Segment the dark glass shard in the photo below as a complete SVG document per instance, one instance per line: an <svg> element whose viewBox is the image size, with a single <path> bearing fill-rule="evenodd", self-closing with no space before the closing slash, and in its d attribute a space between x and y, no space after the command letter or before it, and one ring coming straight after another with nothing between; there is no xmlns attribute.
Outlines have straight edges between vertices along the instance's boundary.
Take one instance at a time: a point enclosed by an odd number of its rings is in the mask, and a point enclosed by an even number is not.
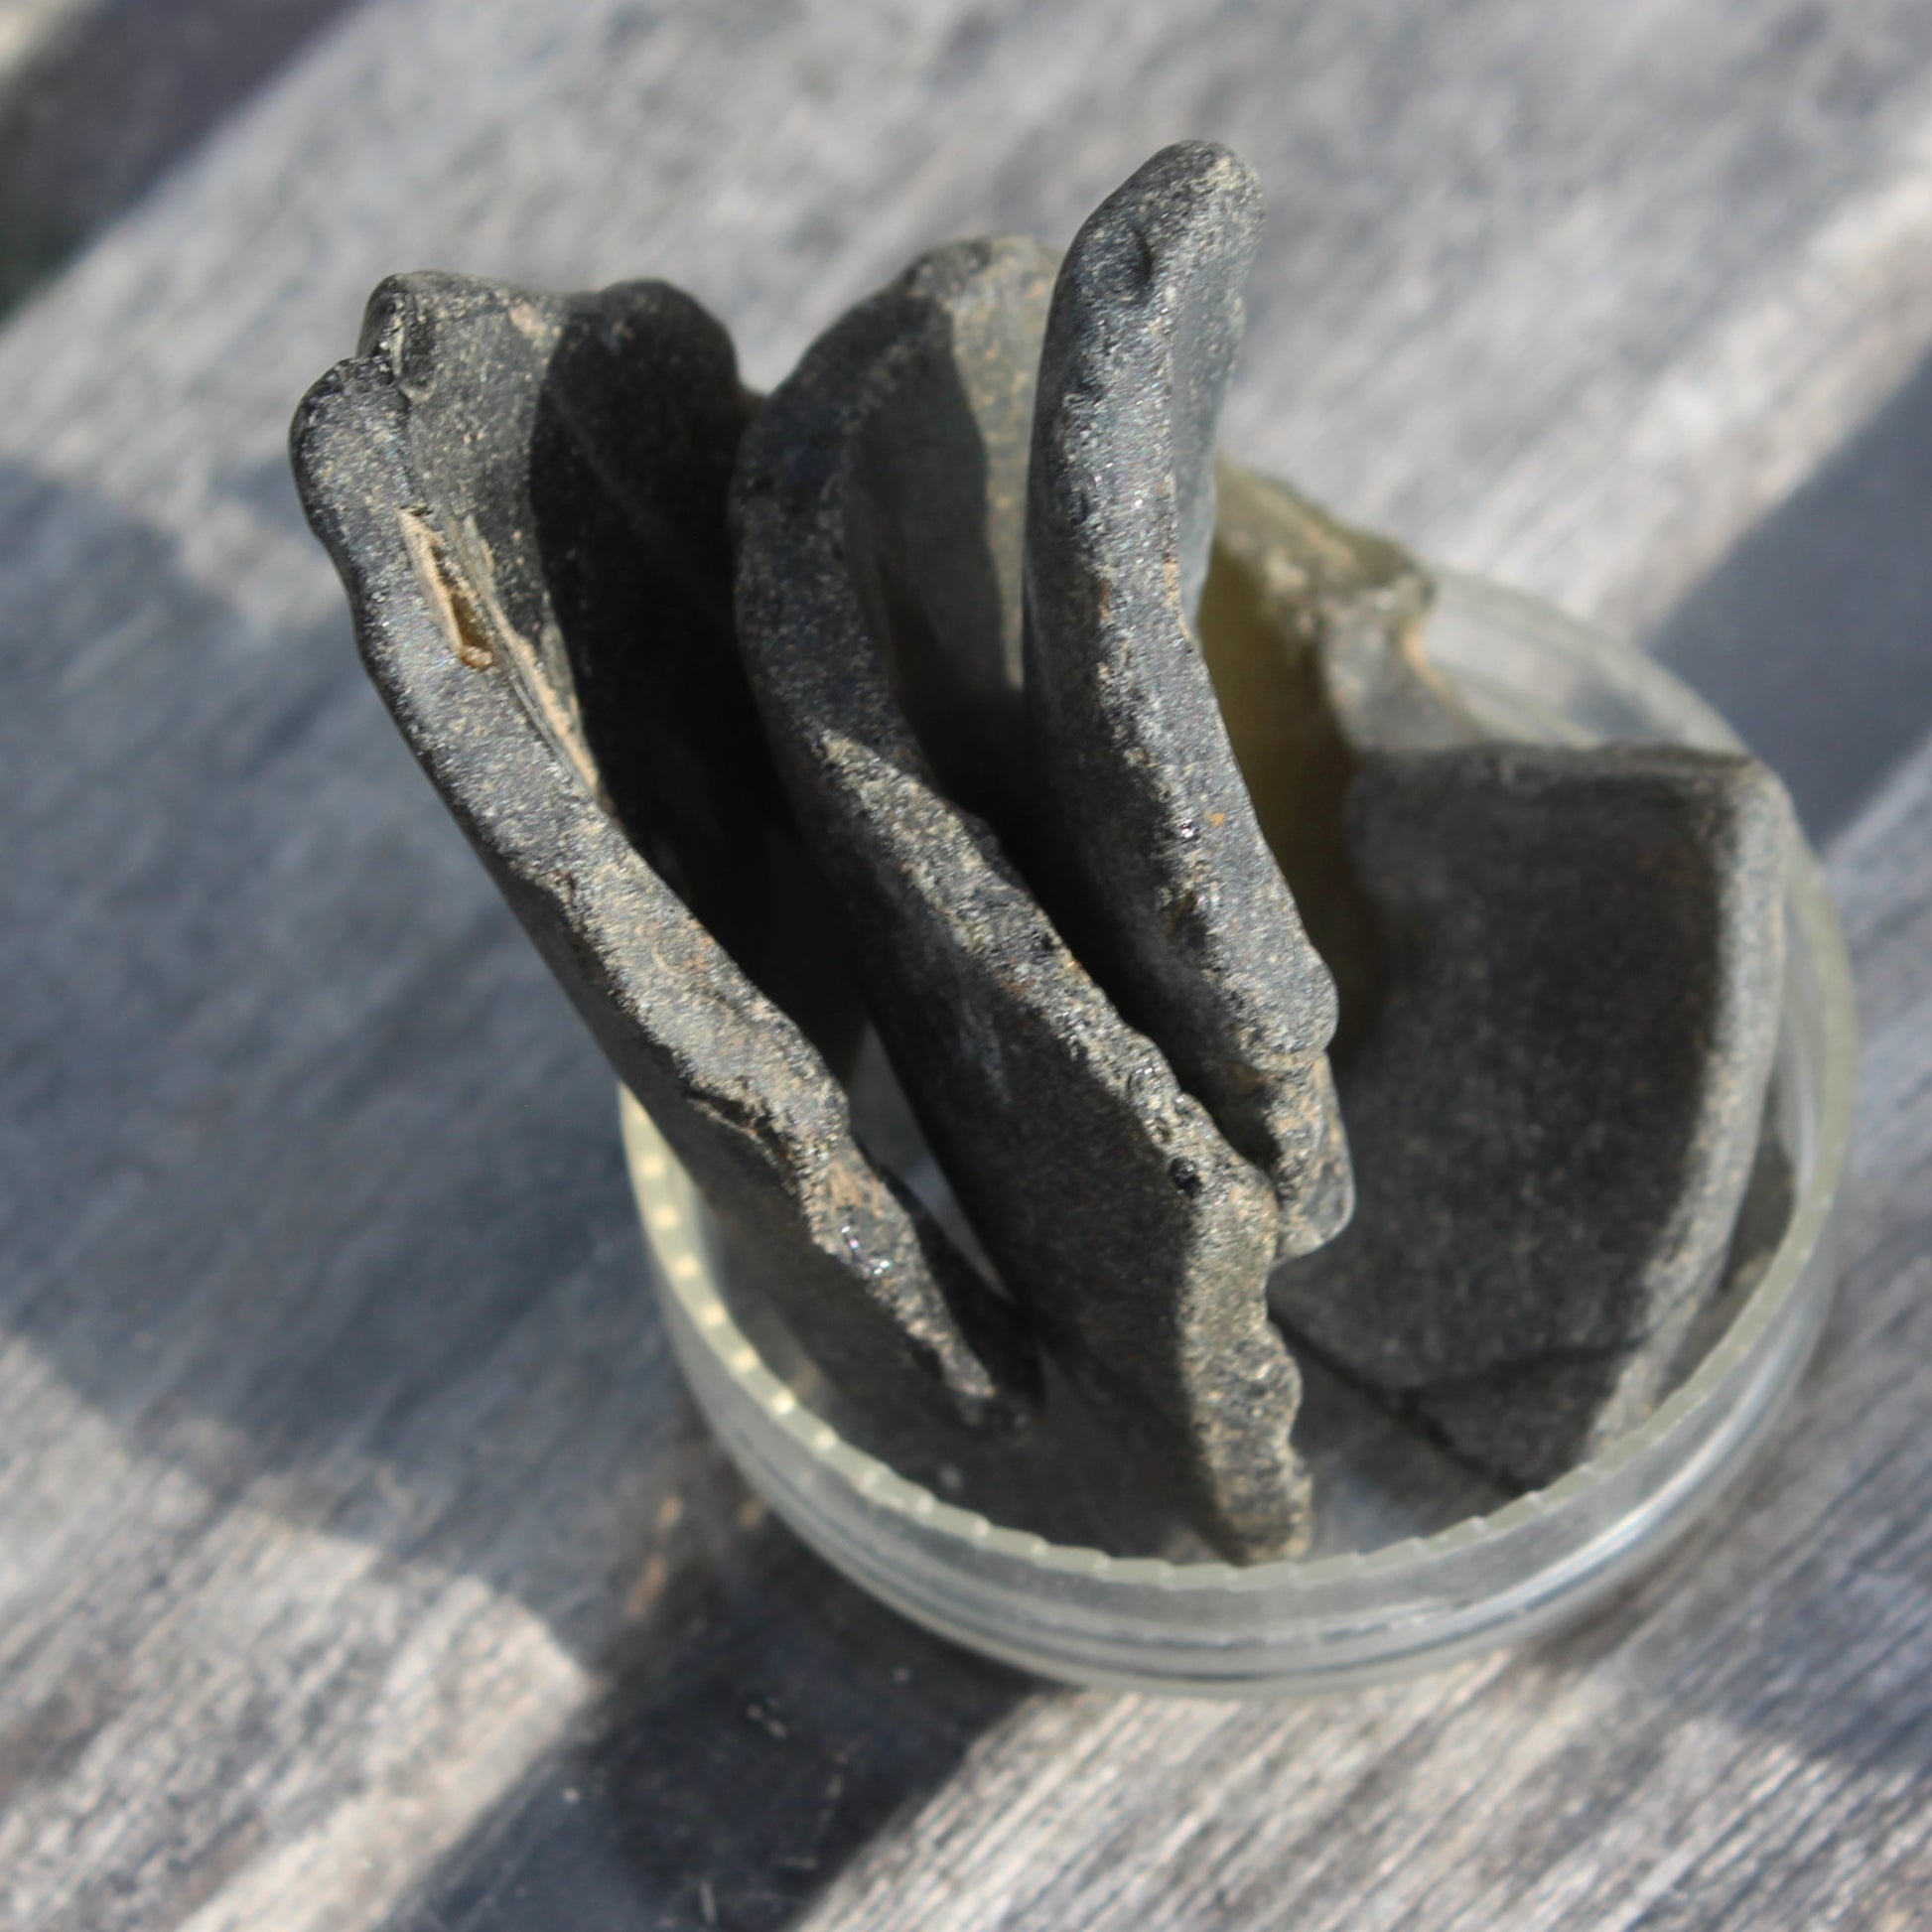
<svg viewBox="0 0 1932 1932"><path fill-rule="evenodd" d="M836 1050L857 1010L811 873L781 801L733 644L725 489L750 404L724 331L689 298L655 283L561 298L446 275L387 282L372 300L360 354L324 377L301 406L292 436L296 471L311 519L344 574L366 663L411 747L617 1069L708 1198L753 1292L778 1307L826 1372L910 1425L943 1411L974 1427L1012 1427L1035 1401L1037 1368L1018 1320L853 1138L844 1092L800 1025Z"/></svg>
<svg viewBox="0 0 1932 1932"><path fill-rule="evenodd" d="M1291 1333L1430 1428L1474 1465L1519 1488L1545 1484L1642 1416L1719 1280L1758 1146L1782 990L1783 880L1792 819L1781 786L1745 757L1672 747L1547 748L1487 745L1459 750L1369 755L1348 801L1350 844L1362 888L1383 925L1390 982L1379 1012L1340 1085L1362 1192L1355 1223L1327 1248L1277 1273L1273 1303Z"/></svg>
<svg viewBox="0 0 1932 1932"><path fill-rule="evenodd" d="M1352 1202L1349 1164L1325 1052L1338 1015L1333 979L1307 936L1241 775L1193 626L1214 524L1216 425L1242 328L1241 293L1263 218L1260 191L1251 173L1224 150L1193 142L1162 151L1110 197L1080 230L1059 272L1042 357L1029 493L1026 699L1041 807L1027 863L1077 953L1210 1110L1229 1142L1270 1174L1280 1202L1279 1254L1307 1253L1346 1223Z"/></svg>
<svg viewBox="0 0 1932 1932"><path fill-rule="evenodd" d="M1299 1377L1266 1313L1263 1284L1280 1216L1267 1181L1229 1148L1151 1042L1131 1030L1067 948L986 821L963 807L941 779L990 721L1007 716L1003 683L974 669L1008 662L1014 495L1011 429L1017 381L980 366L981 345L1001 339L975 322L990 306L1037 304L1045 287L1033 245L974 241L934 252L828 332L760 411L746 439L735 488L741 639L790 796L845 914L869 1009L941 1165L996 1264L1086 1395L1218 1549L1245 1559L1293 1548L1306 1527L1305 1483L1289 1443ZM994 692L982 711L969 690Z"/></svg>

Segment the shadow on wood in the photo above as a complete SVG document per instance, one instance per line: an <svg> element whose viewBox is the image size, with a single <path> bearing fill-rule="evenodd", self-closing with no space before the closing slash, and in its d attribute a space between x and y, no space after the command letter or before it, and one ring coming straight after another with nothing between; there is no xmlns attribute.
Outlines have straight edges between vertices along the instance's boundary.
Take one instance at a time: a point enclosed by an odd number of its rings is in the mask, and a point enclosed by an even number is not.
<svg viewBox="0 0 1932 1932"><path fill-rule="evenodd" d="M1783 777L1812 839L1820 844L1848 823L1892 763L1915 746L1932 722L1932 361L1926 362L1801 488L1759 522L1668 616L1648 642L1657 655L1725 713L1745 740Z"/></svg>
<svg viewBox="0 0 1932 1932"><path fill-rule="evenodd" d="M756 1511L679 1389L647 1284L605 1066L383 718L341 620L273 638L185 573L169 543L108 504L14 470L0 475L0 511L54 591L14 600L0 754L0 817L30 842L2 880L0 1047L11 1102L0 1122L10 1265L0 1289L0 1359L10 1376L8 1449L68 1467L80 1440L113 1446L86 1469L83 1549L21 1544L22 1601L0 1659L38 1660L65 1594L82 1588L95 1663L22 1672L0 1758L9 1805L27 1805L157 1694L117 1660L153 1653L163 1677L198 1682L214 1638L182 1606L213 1568L228 1603L314 1593L344 1649L299 1699L288 1686L314 1668L269 1640L244 1660L280 1737L251 1734L249 1750L313 1778L350 1732L398 1747L395 1675L412 1625L452 1619L485 1650L536 1621L561 1662L542 1666L558 1727L577 1739L499 1802L436 1880L436 1912L463 1926L505 1924L511 1891L569 1882L690 1924L777 1924L900 1804L936 1782L1024 1686L916 1632L844 1584ZM191 1718L192 1760L167 1773L167 1856L181 1866L156 1911L212 1868L194 1846L282 1831L222 1769L235 1745L217 1722ZM283 472L254 470L228 480L268 543L307 543ZM356 1545L378 1555L326 1582L316 1564ZM420 1687L435 1700L501 1696L448 1677ZM255 1558L220 1554L244 1524Z"/></svg>
<svg viewBox="0 0 1932 1932"><path fill-rule="evenodd" d="M351 0L69 0L69 22L54 31L0 92L0 309L18 300L199 143Z"/></svg>
<svg viewBox="0 0 1932 1932"><path fill-rule="evenodd" d="M627 1932L642 1925L769 1932L788 1923L886 1822L937 1788L978 1734L1024 1696L1029 1681L917 1631L844 1583L754 1507L712 1561L679 1574L623 1646L607 1696L573 1740L486 1818L393 1921L395 1932L512 1932L566 1924L576 1932Z"/></svg>

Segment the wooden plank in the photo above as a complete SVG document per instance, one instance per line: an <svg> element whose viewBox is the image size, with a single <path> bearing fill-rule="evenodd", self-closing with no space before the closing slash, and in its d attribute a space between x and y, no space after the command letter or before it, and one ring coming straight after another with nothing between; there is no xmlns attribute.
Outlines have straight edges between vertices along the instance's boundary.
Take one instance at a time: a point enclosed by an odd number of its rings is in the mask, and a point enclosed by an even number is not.
<svg viewBox="0 0 1932 1932"><path fill-rule="evenodd" d="M1755 749L1780 771L1815 834L1840 831L1892 763L1909 752L1926 727L1932 581L1920 535L1932 486L1932 364L1922 364L1911 380L1772 513L1759 521L1655 630L1654 647L1725 712Z"/></svg>
<svg viewBox="0 0 1932 1932"><path fill-rule="evenodd" d="M358 681L333 582L294 513L279 442L295 394L350 341L363 291L386 269L436 263L564 286L661 272L717 306L767 382L819 325L928 240L998 224L1057 235L1150 149L1180 132L1228 138L1260 168L1275 201L1231 440L1421 542L1629 621L1658 614L1905 375L1932 337L1932 18L1909 0L1555 10L1496 0L1451 9L868 3L538 10L427 0L360 13L0 336L0 606L8 615L0 791L17 861L0 877L7 1270L0 1304L0 1921L38 1927L357 1927L404 1908L424 1924L779 1924L819 1896L826 1925L1432 1923L1669 1924L1883 1924L1928 1872L1920 1818L1929 1560L1915 1516L1921 1121L1913 1088L1872 1114L1852 1283L1803 1418L1731 1523L1577 1637L1336 1706L1223 1711L1100 1697L1035 1697L873 1611L759 1521L679 1397L642 1286L605 1076ZM1924 1049L1915 793L1845 860L1888 1069Z"/></svg>
<svg viewBox="0 0 1932 1932"><path fill-rule="evenodd" d="M10 306L101 226L132 204L166 168L190 150L347 0L0 0L0 307Z"/></svg>
<svg viewBox="0 0 1932 1932"><path fill-rule="evenodd" d="M0 0L0 93L12 87L23 70L30 70L40 58L96 11L102 0Z"/></svg>

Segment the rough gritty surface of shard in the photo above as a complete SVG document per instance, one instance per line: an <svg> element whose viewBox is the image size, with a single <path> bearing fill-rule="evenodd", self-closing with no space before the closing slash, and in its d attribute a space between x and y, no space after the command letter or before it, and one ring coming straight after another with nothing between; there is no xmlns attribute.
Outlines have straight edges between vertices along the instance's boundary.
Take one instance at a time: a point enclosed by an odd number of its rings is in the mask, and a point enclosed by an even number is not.
<svg viewBox="0 0 1932 1932"><path fill-rule="evenodd" d="M1337 1016L1334 982L1307 936L1241 776L1193 626L1214 528L1214 435L1241 331L1241 294L1262 221L1261 192L1251 173L1226 151L1196 142L1163 150L1102 205L1079 232L1059 272L1042 356L1029 494L1025 694L1040 797L1038 835L1023 858L1080 957L1206 1105L1230 1142L1271 1175L1280 1203L1279 1254L1305 1254L1345 1224L1352 1204L1349 1164L1325 1052Z"/></svg>
<svg viewBox="0 0 1932 1932"><path fill-rule="evenodd" d="M1383 924L1389 981L1382 1006L1341 1086L1362 1191L1355 1223L1327 1249L1277 1274L1274 1305L1291 1331L1421 1421L1470 1462L1519 1488L1549 1482L1644 1413L1718 1280L1757 1151L1782 984L1782 893L1791 814L1780 785L1745 757L1660 746L1575 750L1489 745L1446 751L1368 755L1347 803L1351 850L1363 889Z"/></svg>
<svg viewBox="0 0 1932 1932"><path fill-rule="evenodd" d="M1007 715L1001 679L968 668L1009 664L1018 476L1010 467L1017 383L978 365L998 348L988 310L1044 305L1048 262L1032 243L972 242L934 252L829 332L761 410L746 439L735 488L741 640L793 803L843 905L871 1012L940 1163L994 1259L1088 1398L1222 1552L1245 1559L1293 1548L1306 1528L1306 1485L1288 1440L1300 1382L1263 1300L1280 1214L1267 1180L1230 1149L1150 1041L1130 1029L1062 941L987 823L951 796L943 774L985 769L970 747Z"/></svg>
<svg viewBox="0 0 1932 1932"><path fill-rule="evenodd" d="M1344 829L1344 803L1365 759L1478 746L1489 735L1429 658L1423 625L1434 592L1424 567L1392 541L1347 526L1286 485L1225 467L1202 626L1215 683L1264 828L1342 993L1340 1087L1363 1196L1356 1223L1330 1252L1281 1278L1275 1296L1300 1344L1336 1336L1371 1274L1385 1290L1373 1315L1351 1329L1336 1360L1483 1467L1516 1487L1546 1481L1644 1417L1681 1365L1697 1359L1781 1231L1790 1199L1789 1164L1772 1126L1747 1122L1752 1083L1761 1091L1776 1007L1777 879L1767 871L1743 885L1766 934L1769 990L1755 1042L1729 1032L1706 1043L1732 1060L1705 1071L1722 1084L1742 1077L1726 1131L1755 1147L1752 1179L1701 1140L1686 1154L1667 1128L1631 1154L1622 1206L1597 1202L1609 1226L1644 1217L1674 1187L1696 1205L1693 1230L1671 1267L1651 1268L1625 1226L1602 1247L1629 1263L1621 1342L1555 1352L1510 1373L1448 1379L1423 1401L1367 1333L1372 1320L1394 1335L1424 1334L1439 1301L1440 1251L1417 1247L1418 1229L1455 1207L1463 1252L1446 1272L1463 1286L1465 1328L1520 1329L1527 1315L1521 1256L1566 1276L1566 1246L1591 1243L1576 1200L1548 1220L1563 1191L1564 1143L1518 1136L1511 1158L1560 1170L1519 1178L1471 1163L1436 1041L1467 1039L1464 984L1443 958L1398 957L1397 1005L1383 1014L1391 938L1418 939L1410 902L1416 884L1384 836L1382 864L1360 870ZM1549 946L1518 953L1508 980L1523 1056L1545 1053L1553 1085L1563 1075L1556 1024L1574 964ZM1619 787L1656 788L1658 770L1624 750L1574 755L1592 775L1598 817L1608 819ZM1671 753L1679 780L1775 793L1767 774L1728 757ZM1481 799L1498 781L1488 755L1473 753L1453 769L1468 788L1464 869L1486 867ZM1667 872L1626 881L1670 919L1670 896L1700 890L1720 900L1736 883L1710 873L1698 884ZM1715 839L1713 868L1761 860L1766 832L1728 852ZM1553 894L1576 890L1556 825L1550 827ZM1490 940L1501 952L1518 930L1498 900ZM1574 1124L1601 1084L1580 1066ZM1462 1183L1499 1205L1486 1216L1456 1196ZM1520 1259L1485 1268L1484 1243ZM1587 862L1593 836L1585 831L1573 857ZM1322 1294L1335 1304L1317 1316L1307 1311ZM1630 1053L1645 1050L1632 1018ZM1371 779L1354 811L1370 812ZM1552 899L1549 921L1571 917ZM1438 863L1418 846L1417 868Z"/></svg>
<svg viewBox="0 0 1932 1932"><path fill-rule="evenodd" d="M731 635L731 569L724 497L749 407L724 331L689 298L655 283L559 298L446 275L387 282L372 300L359 354L321 380L298 411L292 446L308 514L345 576L365 660L408 742L610 1058L708 1199L750 1292L781 1309L820 1366L882 1414L1003 1428L1023 1419L1037 1394L1032 1347L1003 1304L853 1139L844 1092L790 1011L833 1050L850 1031L853 1001L766 755Z"/></svg>

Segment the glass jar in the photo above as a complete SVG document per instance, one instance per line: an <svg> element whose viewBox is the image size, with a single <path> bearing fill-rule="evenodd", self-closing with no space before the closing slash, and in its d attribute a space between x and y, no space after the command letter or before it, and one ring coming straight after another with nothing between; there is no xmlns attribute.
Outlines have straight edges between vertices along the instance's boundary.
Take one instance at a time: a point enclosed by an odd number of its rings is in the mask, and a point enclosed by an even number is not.
<svg viewBox="0 0 1932 1932"><path fill-rule="evenodd" d="M859 1586L915 1620L982 1653L1053 1679L1199 1694L1306 1693L1412 1672L1522 1637L1580 1611L1619 1586L1716 1505L1759 1445L1812 1350L1834 1284L1834 1217L1851 1130L1857 1040L1852 982L1839 922L1813 853L1799 846L1787 896L1787 971L1770 1121L1791 1169L1790 1213L1768 1259L1724 1307L1701 1355L1647 1421L1546 1489L1507 1500L1468 1485L1466 1514L1443 1503L1455 1490L1415 1474L1415 1437L1393 1420L1315 1389L1324 1436L1303 1447L1316 1477L1317 1545L1309 1557L1238 1568L1206 1556L1123 1554L1030 1528L964 1477L916 1482L851 1442L749 1338L728 1308L701 1203L640 1108L622 1096L623 1136L669 1336L695 1400L749 1481L796 1533ZM1736 742L1718 715L1636 649L1517 593L1444 570L1428 638L1432 658L1496 736L1550 742L1641 739L1729 748Z"/></svg>

